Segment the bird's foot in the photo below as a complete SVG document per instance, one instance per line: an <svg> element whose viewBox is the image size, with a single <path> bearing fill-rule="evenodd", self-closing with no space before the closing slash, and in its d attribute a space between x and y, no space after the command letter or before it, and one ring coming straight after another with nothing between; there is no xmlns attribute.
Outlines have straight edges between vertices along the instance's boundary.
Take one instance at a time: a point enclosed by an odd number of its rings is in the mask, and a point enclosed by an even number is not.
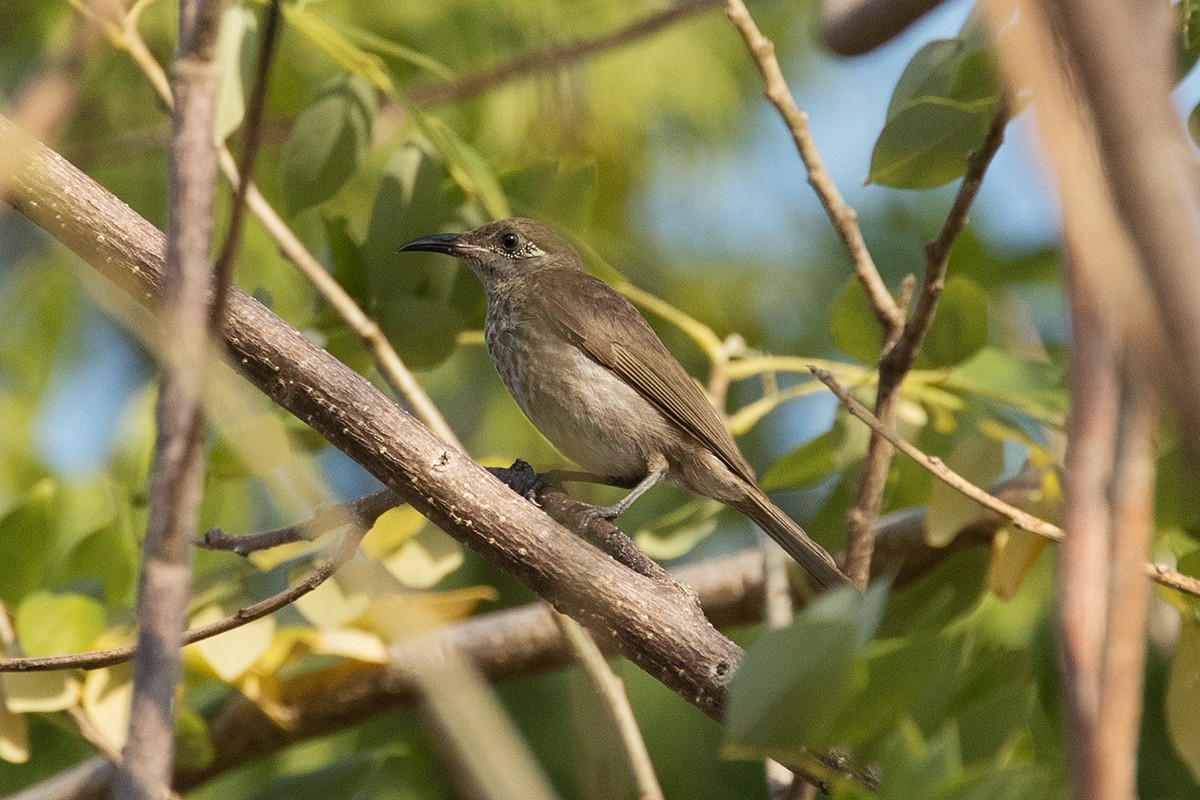
<svg viewBox="0 0 1200 800"><path fill-rule="evenodd" d="M579 518L579 523L581 528L588 528L596 519L603 519L608 521L612 521L618 517L626 510L627 504L622 502L609 506L604 506L585 504L580 504L584 506Z"/></svg>

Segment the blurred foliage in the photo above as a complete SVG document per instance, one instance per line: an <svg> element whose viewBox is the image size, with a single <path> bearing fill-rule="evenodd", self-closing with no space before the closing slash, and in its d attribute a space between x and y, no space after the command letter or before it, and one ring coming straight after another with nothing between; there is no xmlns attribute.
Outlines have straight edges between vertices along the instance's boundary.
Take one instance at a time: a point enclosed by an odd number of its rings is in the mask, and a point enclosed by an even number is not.
<svg viewBox="0 0 1200 800"><path fill-rule="evenodd" d="M703 384L725 335L736 332L748 346L731 361L730 418L765 485L829 548L841 547L868 439L863 425L830 407L808 378L807 363L823 358L860 399L871 402L879 329L824 222L785 263L709 255L704 230L685 254L661 246L643 202L657 164L716 162L746 147L762 106L758 74L718 8L593 57L449 101L446 86L534 50L608 33L657 10L639 2L287 2L256 178L268 199L355 300L376 319L468 446L486 464L524 457L542 469L563 464L502 391L480 346L483 294L471 275L434 255L394 256L401 241L514 213L547 220L581 243L596 274L637 294L664 340ZM878 792L838 782L836 798L1061 797L1064 783L1052 612L1053 551L1010 531L995 548L962 551L907 587L819 598L783 630L737 632L750 654L736 679L725 731L628 664L621 668L668 797L762 797L761 755L816 769L813 755L833 746L882 774ZM129 642L152 441L153 390L142 346L148 320L12 213L0 217L0 553L0 600L16 634L4 654L55 654ZM1051 519L1058 513L1066 405L1063 330L1055 252L1013 253L967 232L955 244L939 313L903 390L899 419L904 435L985 486L1024 470L1036 477L1030 508ZM201 769L213 756L207 721L238 693L285 726L292 692L320 692L385 660L388 646L428 627L532 599L530 594L403 508L380 517L361 556L289 610L188 649L177 737L180 762ZM306 518L314 506L372 489L371 480L224 370L215 381L201 526L246 533ZM882 186L919 190L957 179L996 111L988 51L972 18L958 36L926 42L901 73L877 76L896 85L865 174ZM452 784L414 714L395 711L250 764L189 793L189 797L449 798ZM78 109L56 147L158 226L164 225L166 116L143 72L116 41L102 41L86 58ZM3 675L0 689L0 794L18 790L91 754L75 719L119 748L128 711L129 669L121 666L84 674ZM1200 790L1199 639L1196 604L1160 590L1150 653L1139 777L1147 797L1193 797ZM564 797L634 796L589 688L570 673L523 679L498 693L544 769ZM237 283L355 369L382 383L358 337L285 261L261 225L248 225ZM251 557L198 552L191 624L212 622L297 580L323 558L330 537ZM696 558L749 543L746 525L718 507L663 489L639 502L625 522L643 547L661 559ZM0 97L13 98L46 57L63 51L74 11L66 1L0 5ZM1156 555L1194 573L1200 565L1195 482L1167 421L1161 441ZM946 207L934 192L863 215L863 226L890 285L915 268ZM259 35L261 0L235 0L227 12L219 50L227 68L217 135L236 151ZM928 504L930 540L947 544L978 511L907 460L896 460L889 476L884 511ZM792 75L802 80L815 46L804 8L769 0L751 8ZM98 306L130 332L100 364L127 377L82 383ZM159 0L145 4L138 29L160 64L174 51L174 6ZM1181 73L1196 61L1195 1L1179 3ZM218 230L227 224L228 190L218 198Z"/></svg>

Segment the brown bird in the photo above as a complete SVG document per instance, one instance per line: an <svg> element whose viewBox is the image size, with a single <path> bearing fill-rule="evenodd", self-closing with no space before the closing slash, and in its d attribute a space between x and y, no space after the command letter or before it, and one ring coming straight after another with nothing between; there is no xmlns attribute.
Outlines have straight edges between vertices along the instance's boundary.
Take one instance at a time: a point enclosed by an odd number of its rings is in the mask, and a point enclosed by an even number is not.
<svg viewBox="0 0 1200 800"><path fill-rule="evenodd" d="M592 515L613 519L664 477L692 494L713 499L735 508L753 520L811 575L816 584L827 588L850 584L828 553L767 498L716 410L631 303L606 284L584 272L581 257L573 246L547 226L534 220L516 218L493 222L464 233L427 235L400 246L400 251L425 251L451 255L465 262L483 283L487 302L485 336L487 348L497 372L524 413L563 455L611 484L633 489L614 506L593 508Z"/></svg>

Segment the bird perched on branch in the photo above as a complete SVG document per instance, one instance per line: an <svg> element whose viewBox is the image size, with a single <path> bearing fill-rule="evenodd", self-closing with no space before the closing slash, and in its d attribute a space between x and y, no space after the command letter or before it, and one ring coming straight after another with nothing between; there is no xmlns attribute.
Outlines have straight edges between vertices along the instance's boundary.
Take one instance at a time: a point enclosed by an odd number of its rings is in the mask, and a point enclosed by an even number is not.
<svg viewBox="0 0 1200 800"><path fill-rule="evenodd" d="M725 503L748 516L805 569L817 585L828 588L850 583L828 553L767 498L716 410L631 303L609 286L584 272L581 256L571 244L547 226L534 220L516 218L493 222L464 233L427 235L402 245L399 251L424 251L450 255L466 263L484 285L487 304L485 334L487 348L497 372L525 414L562 454L610 484L632 489L616 505L592 508L592 515L613 519L625 511L641 494L665 478L691 493Z"/></svg>

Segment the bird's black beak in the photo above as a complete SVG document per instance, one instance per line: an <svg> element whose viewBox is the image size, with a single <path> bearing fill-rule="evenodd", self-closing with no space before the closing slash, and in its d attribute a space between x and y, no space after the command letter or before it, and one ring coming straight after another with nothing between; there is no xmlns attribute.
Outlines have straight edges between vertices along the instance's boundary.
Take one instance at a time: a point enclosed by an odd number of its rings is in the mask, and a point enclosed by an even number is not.
<svg viewBox="0 0 1200 800"><path fill-rule="evenodd" d="M439 253L454 256L462 256L464 248L459 234L447 233L429 235L418 238L401 245L396 252L416 251Z"/></svg>

